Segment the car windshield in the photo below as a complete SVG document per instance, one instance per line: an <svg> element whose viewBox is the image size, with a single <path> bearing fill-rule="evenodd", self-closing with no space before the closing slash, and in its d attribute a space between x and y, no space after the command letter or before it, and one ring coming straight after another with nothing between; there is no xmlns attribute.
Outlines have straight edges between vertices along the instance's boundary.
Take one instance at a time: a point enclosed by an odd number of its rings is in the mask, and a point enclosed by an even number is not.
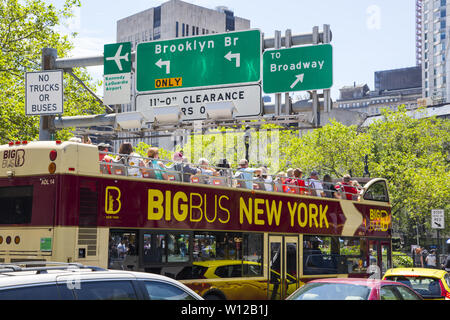
<svg viewBox="0 0 450 320"><path fill-rule="evenodd" d="M429 277L404 276L403 276L389 276L385 279L400 282L407 285L425 298L429 298L434 297L441 296L441 291L439 281L438 279Z"/></svg>
<svg viewBox="0 0 450 320"><path fill-rule="evenodd" d="M370 288L362 285L349 284L343 283L311 283L305 285L292 295L289 298L289 300L367 300L370 292Z"/></svg>

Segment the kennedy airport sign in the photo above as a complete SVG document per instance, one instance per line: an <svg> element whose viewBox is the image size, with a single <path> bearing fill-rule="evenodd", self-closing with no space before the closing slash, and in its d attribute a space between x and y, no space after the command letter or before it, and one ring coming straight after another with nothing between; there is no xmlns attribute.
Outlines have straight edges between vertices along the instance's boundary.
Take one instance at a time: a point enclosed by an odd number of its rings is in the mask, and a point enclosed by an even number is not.
<svg viewBox="0 0 450 320"><path fill-rule="evenodd" d="M193 88L217 87L227 85L256 83L260 81L261 67L261 33L258 29L201 36L179 38L168 40L139 43L137 47L136 60L136 89L139 93L161 91L178 91Z"/></svg>
<svg viewBox="0 0 450 320"><path fill-rule="evenodd" d="M333 80L332 75L332 46L328 44L305 46L265 51L263 55L263 91L266 93L278 93L296 91L324 89L329 89L332 85Z"/></svg>
<svg viewBox="0 0 450 320"><path fill-rule="evenodd" d="M117 43L104 45L104 79L103 86L104 94L103 101L106 105L121 104L129 103L131 99L131 42L124 42L122 43Z"/></svg>

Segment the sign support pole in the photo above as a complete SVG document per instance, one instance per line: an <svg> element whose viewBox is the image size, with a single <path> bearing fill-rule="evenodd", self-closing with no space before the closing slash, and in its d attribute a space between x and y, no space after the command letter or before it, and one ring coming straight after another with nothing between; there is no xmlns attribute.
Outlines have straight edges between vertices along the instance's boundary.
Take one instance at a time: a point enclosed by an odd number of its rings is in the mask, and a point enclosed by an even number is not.
<svg viewBox="0 0 450 320"><path fill-rule="evenodd" d="M277 116L277 117L282 113L281 106L281 93L276 93L275 96L275 116ZM281 47L281 31L276 30L275 33L274 41L274 45L275 49L280 49Z"/></svg>
<svg viewBox="0 0 450 320"><path fill-rule="evenodd" d="M324 102L324 112L329 113L331 110L332 105L331 96L331 90L329 89L325 89L323 90ZM324 23L323 28L323 43L329 43L331 42L331 38L330 25Z"/></svg>
<svg viewBox="0 0 450 320"><path fill-rule="evenodd" d="M40 116L39 139L41 141L50 141L54 130L52 125L54 120L54 115L47 115L45 116ZM57 57L57 50L52 48L43 48L42 52L41 63L41 68L44 72L44 70L51 70L55 69L55 65Z"/></svg>
<svg viewBox="0 0 450 320"><path fill-rule="evenodd" d="M285 108L284 113L285 115L289 115L291 110L291 101L290 96L288 92L286 92L285 95ZM290 48L291 46L292 38L292 34L291 29L287 29L285 32L285 46L286 48Z"/></svg>
<svg viewBox="0 0 450 320"><path fill-rule="evenodd" d="M320 116L319 103L318 99L317 90L313 90L312 93L312 101L313 99L312 108L313 122L313 126L316 127L320 124ZM312 34L313 36L313 44L317 45L319 42L319 27L314 25Z"/></svg>

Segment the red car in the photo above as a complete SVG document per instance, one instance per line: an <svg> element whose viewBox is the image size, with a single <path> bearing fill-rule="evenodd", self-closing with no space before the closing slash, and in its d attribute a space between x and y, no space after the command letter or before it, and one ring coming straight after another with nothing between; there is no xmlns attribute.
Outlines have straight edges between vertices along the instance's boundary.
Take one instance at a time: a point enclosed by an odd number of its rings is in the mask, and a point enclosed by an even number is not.
<svg viewBox="0 0 450 320"><path fill-rule="evenodd" d="M297 290L288 297L287 300L424 300L421 296L409 287L401 283L392 281L355 278L326 278L324 279L312 280Z"/></svg>

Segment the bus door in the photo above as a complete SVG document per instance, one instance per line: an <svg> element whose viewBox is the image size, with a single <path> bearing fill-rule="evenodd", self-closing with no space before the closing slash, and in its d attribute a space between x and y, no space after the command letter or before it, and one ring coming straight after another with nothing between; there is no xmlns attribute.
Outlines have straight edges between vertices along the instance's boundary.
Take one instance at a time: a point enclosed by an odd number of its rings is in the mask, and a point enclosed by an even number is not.
<svg viewBox="0 0 450 320"><path fill-rule="evenodd" d="M298 288L299 281L298 277L299 271L298 259L299 255L298 236L293 236L269 235L268 262L269 269L268 280L268 298L273 300L278 299L284 299Z"/></svg>
<svg viewBox="0 0 450 320"><path fill-rule="evenodd" d="M390 241L386 240L369 240L369 266L375 266L379 269L375 270L369 270L369 273L372 273L374 278L381 278L386 271L391 267L391 248Z"/></svg>

